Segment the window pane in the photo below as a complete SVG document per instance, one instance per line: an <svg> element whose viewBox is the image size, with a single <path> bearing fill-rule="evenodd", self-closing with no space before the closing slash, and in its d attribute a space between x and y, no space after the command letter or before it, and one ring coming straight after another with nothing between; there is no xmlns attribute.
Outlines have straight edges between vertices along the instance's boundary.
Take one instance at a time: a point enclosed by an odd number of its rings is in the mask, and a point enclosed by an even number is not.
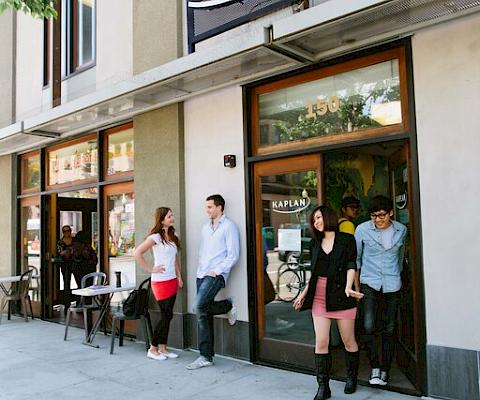
<svg viewBox="0 0 480 400"><path fill-rule="evenodd" d="M303 290L311 275L310 258L309 250L311 238L308 219L310 213L317 203L318 178L316 170L266 176L261 177L262 214L263 264L264 279L270 279L275 291L275 298L266 304L264 316L265 336L269 338L309 344L314 344L314 335L311 325L311 318L309 314L296 312L292 307L292 301Z"/></svg>
<svg viewBox="0 0 480 400"><path fill-rule="evenodd" d="M94 0L78 0L78 35L79 39L78 48L78 65L81 66L93 60L94 50Z"/></svg>
<svg viewBox="0 0 480 400"><path fill-rule="evenodd" d="M134 258L135 242L134 198L134 192L127 192L122 194L112 195L107 197L108 211L108 245L109 275L108 280L113 285L116 281L115 272L121 272L121 278L122 286L135 285L135 262ZM129 293L116 293L111 301L116 302L121 301Z"/></svg>
<svg viewBox="0 0 480 400"><path fill-rule="evenodd" d="M40 154L35 155L26 157L22 157L21 167L22 171L22 191L29 190L40 189Z"/></svg>
<svg viewBox="0 0 480 400"><path fill-rule="evenodd" d="M358 131L401 123L400 81L399 76L399 60L391 60L374 65L268 93L259 96L260 132L260 145L269 145L292 142L320 136L327 136Z"/></svg>
<svg viewBox="0 0 480 400"><path fill-rule="evenodd" d="M112 134L108 136L108 167L107 174L112 175L121 172L134 171L134 148L133 129L129 129L118 133Z"/></svg>
<svg viewBox="0 0 480 400"><path fill-rule="evenodd" d="M97 177L97 145L96 138L88 141L48 152L48 163L49 173L48 184L51 185L61 184L67 182L78 181Z"/></svg>

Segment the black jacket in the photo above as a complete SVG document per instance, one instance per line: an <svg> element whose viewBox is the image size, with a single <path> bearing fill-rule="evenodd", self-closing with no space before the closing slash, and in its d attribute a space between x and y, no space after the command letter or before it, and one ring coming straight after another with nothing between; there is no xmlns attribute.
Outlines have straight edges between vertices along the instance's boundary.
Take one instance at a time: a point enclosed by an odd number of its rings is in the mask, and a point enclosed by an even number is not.
<svg viewBox="0 0 480 400"><path fill-rule="evenodd" d="M347 269L356 269L356 260L357 254L356 243L353 235L336 231L333 248L330 254L330 263L327 275L326 300L326 311L335 311L344 310L356 307L356 300L351 297L347 297L345 293L345 288L347 280ZM314 299L319 271L315 268L322 244L312 239L310 246L312 273L309 283L309 286L301 311L311 309Z"/></svg>

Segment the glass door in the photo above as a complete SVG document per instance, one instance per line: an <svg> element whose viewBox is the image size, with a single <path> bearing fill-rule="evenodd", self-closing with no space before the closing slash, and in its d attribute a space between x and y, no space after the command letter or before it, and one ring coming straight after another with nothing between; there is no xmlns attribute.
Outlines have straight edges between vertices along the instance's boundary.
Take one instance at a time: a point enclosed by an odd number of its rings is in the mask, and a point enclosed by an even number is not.
<svg viewBox="0 0 480 400"><path fill-rule="evenodd" d="M40 231L41 226L40 205L40 198L36 195L35 197L25 198L21 200L20 205L21 249L21 273L33 268L33 276L29 294L32 302L32 306L34 314L39 317L41 314L41 260L40 256L41 252Z"/></svg>
<svg viewBox="0 0 480 400"><path fill-rule="evenodd" d="M257 313L258 355L260 360L295 366L297 368L313 368L311 355L314 342L314 334L310 313L299 313L293 309L292 303L304 287L310 276L311 271L309 253L310 238L308 216L322 197L320 177L321 160L320 155L305 156L257 163L254 168L255 178L255 207L256 241Z"/></svg>

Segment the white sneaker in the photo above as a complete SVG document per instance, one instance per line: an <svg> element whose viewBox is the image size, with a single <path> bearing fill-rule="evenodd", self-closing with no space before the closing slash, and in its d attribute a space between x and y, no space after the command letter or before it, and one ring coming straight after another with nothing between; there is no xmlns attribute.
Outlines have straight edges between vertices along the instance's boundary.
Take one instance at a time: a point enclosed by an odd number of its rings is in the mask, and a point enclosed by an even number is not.
<svg viewBox="0 0 480 400"><path fill-rule="evenodd" d="M160 352L158 353L166 357L167 358L171 359L178 358L178 354L170 352Z"/></svg>
<svg viewBox="0 0 480 400"><path fill-rule="evenodd" d="M371 372L371 377L370 375L369 383L372 385L384 385L384 384L380 377L380 369L378 368L373 368Z"/></svg>
<svg viewBox="0 0 480 400"><path fill-rule="evenodd" d="M190 364L189 363L186 367L186 369L191 370L195 370L200 368L207 367L213 365L213 361L209 361L203 356L199 356L195 361Z"/></svg>
<svg viewBox="0 0 480 400"><path fill-rule="evenodd" d="M147 358L148 358L161 361L166 360L167 358L166 356L160 353L156 354L148 350L147 354Z"/></svg>
<svg viewBox="0 0 480 400"><path fill-rule="evenodd" d="M237 319L237 308L236 306L232 304L232 306L231 310L227 313L228 319L228 323L233 326L236 323Z"/></svg>

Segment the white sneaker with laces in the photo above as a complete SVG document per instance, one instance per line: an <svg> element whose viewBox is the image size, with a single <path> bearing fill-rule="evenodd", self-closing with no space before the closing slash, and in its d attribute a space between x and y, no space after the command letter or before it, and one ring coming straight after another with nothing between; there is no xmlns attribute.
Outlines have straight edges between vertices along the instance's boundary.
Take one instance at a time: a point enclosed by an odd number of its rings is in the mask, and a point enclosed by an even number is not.
<svg viewBox="0 0 480 400"><path fill-rule="evenodd" d="M148 358L160 361L166 360L167 358L166 356L160 353L156 354L148 350L147 354L147 358Z"/></svg>
<svg viewBox="0 0 480 400"><path fill-rule="evenodd" d="M236 323L237 319L237 308L236 306L232 304L232 308L230 310L227 314L228 318L228 323L233 326Z"/></svg>
<svg viewBox="0 0 480 400"><path fill-rule="evenodd" d="M200 368L207 367L213 365L213 361L211 361L207 360L204 356L199 356L196 360L186 366L186 369L191 370L195 370Z"/></svg>
<svg viewBox="0 0 480 400"><path fill-rule="evenodd" d="M161 352L159 353L167 358L171 359L178 358L178 354L170 352Z"/></svg>
<svg viewBox="0 0 480 400"><path fill-rule="evenodd" d="M371 374L369 382L372 385L383 385L382 381L380 377L380 369L378 368L372 368Z"/></svg>

